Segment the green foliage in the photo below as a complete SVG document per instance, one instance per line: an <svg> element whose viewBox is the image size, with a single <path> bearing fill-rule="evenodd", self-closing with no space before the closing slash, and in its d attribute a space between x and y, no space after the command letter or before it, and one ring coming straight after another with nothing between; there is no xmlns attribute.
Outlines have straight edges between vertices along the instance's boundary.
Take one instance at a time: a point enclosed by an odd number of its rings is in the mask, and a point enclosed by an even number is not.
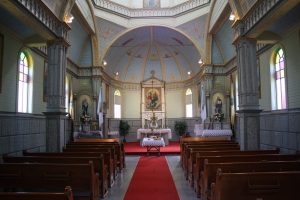
<svg viewBox="0 0 300 200"><path fill-rule="evenodd" d="M187 129L187 125L185 121L175 121L175 125L174 127L176 134L179 134L177 135L181 136L185 134Z"/></svg>
<svg viewBox="0 0 300 200"><path fill-rule="evenodd" d="M130 126L127 121L121 120L119 126L119 131L120 135L125 137L125 135L127 135L129 131L130 127Z"/></svg>

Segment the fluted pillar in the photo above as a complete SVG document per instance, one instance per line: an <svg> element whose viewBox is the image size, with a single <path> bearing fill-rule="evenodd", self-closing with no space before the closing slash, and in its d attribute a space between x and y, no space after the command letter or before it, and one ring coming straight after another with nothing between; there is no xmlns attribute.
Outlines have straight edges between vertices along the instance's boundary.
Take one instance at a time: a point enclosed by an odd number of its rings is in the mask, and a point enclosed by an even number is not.
<svg viewBox="0 0 300 200"><path fill-rule="evenodd" d="M47 45L48 47L48 65L47 94L47 109L45 113L47 119L46 130L46 147L47 151L52 152L57 152L61 151L63 146L68 142L68 138L66 134L67 122L66 112L65 107L65 88L66 66L66 57L67 49L69 45L64 39L58 39L60 40L49 41Z"/></svg>
<svg viewBox="0 0 300 200"><path fill-rule="evenodd" d="M258 80L256 50L256 40L244 37L239 37L235 42L237 54L238 85L239 103L239 109L237 112L237 138L239 141L240 145L243 150L254 150L259 149L260 139L260 129L259 114L262 110L259 110Z"/></svg>

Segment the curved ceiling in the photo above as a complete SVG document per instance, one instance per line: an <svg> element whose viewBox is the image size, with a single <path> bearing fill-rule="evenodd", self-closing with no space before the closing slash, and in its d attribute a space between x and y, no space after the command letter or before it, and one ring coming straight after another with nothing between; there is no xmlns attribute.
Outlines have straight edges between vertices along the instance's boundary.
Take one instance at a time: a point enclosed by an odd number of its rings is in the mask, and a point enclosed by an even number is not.
<svg viewBox="0 0 300 200"><path fill-rule="evenodd" d="M175 82L187 80L197 73L200 70L198 62L200 58L200 55L193 43L185 36L177 31L166 27L150 26L152 27L141 27L126 33L116 40L109 49L104 59L107 63L104 70L109 75L118 80L126 82L138 83L151 77L151 71L154 70L156 78L169 82Z"/></svg>

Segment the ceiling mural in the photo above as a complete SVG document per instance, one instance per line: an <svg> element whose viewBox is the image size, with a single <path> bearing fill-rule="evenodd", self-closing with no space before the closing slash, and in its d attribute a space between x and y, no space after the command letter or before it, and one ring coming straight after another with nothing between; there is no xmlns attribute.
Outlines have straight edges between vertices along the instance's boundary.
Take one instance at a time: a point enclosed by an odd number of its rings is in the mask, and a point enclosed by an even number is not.
<svg viewBox="0 0 300 200"><path fill-rule="evenodd" d="M197 46L202 52L205 45L205 32L206 26L207 14L181 25L177 27L177 28L185 33L190 37Z"/></svg>
<svg viewBox="0 0 300 200"><path fill-rule="evenodd" d="M138 83L151 77L151 71L154 70L157 78L169 82L184 81L196 74L200 69L198 62L200 58L200 54L195 46L187 37L175 30L169 28L156 26L149 27L141 27L128 32L117 39L110 47L104 57L107 63L104 70L109 75L113 78L126 82Z"/></svg>
<svg viewBox="0 0 300 200"><path fill-rule="evenodd" d="M100 56L104 55L104 54L106 50L114 39L123 31L126 29L123 27L108 21L103 19L97 18L96 19L97 27L99 27L99 33L98 31L99 40L98 45L99 43L99 50Z"/></svg>

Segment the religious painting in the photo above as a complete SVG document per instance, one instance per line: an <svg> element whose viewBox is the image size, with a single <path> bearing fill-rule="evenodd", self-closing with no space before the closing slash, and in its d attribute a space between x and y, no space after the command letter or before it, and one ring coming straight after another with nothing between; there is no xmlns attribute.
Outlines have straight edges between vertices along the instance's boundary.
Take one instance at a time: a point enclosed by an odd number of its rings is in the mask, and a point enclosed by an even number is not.
<svg viewBox="0 0 300 200"><path fill-rule="evenodd" d="M144 0L143 3L143 7L146 8L160 8L160 0Z"/></svg>
<svg viewBox="0 0 300 200"><path fill-rule="evenodd" d="M162 110L161 99L161 88L157 87L159 88L145 88L145 107L147 111L160 111Z"/></svg>
<svg viewBox="0 0 300 200"><path fill-rule="evenodd" d="M4 41L4 37L1 33L0 35L0 92L1 94L2 82L2 71L3 69L2 70L3 62L3 51Z"/></svg>
<svg viewBox="0 0 300 200"><path fill-rule="evenodd" d="M47 61L44 61L44 70L43 79L44 77L43 84L43 101L46 102L47 102L47 89L48 73L48 65Z"/></svg>

